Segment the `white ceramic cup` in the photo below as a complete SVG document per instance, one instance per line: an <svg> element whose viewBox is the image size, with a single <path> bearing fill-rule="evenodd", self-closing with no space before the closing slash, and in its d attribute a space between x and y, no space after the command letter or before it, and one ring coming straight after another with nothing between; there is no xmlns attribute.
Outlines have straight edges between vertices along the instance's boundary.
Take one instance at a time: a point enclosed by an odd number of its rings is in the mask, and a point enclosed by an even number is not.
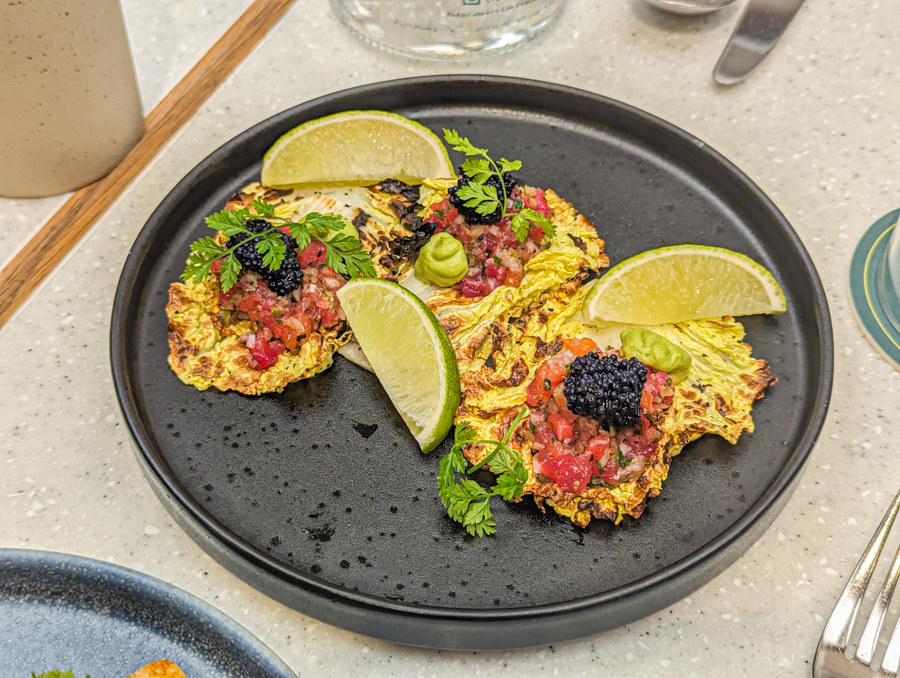
<svg viewBox="0 0 900 678"><path fill-rule="evenodd" d="M0 3L0 179L0 195L11 197L40 197L66 192L88 184L107 174L139 140L143 127L143 113L124 21L118 0L5 0Z"/></svg>

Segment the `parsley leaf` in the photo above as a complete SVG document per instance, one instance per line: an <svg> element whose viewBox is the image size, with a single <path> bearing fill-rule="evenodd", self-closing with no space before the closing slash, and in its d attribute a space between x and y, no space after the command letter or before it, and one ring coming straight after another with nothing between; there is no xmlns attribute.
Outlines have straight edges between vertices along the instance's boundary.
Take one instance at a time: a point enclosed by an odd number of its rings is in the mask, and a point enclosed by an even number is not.
<svg viewBox="0 0 900 678"><path fill-rule="evenodd" d="M512 231L520 242L524 242L534 225L540 228L545 235L552 238L555 232L555 227L549 219L531 208L524 208L521 201L515 200L512 208L519 211L513 214L507 211L508 197L503 175L521 169L522 163L517 160L511 161L502 157L498 163L491 159L486 149L475 147L467 138L460 136L456 130L443 129L444 138L453 149L469 156L461 165L462 172L470 179L467 184L459 188L457 195L466 207L474 208L479 215L486 216L500 209L501 218L510 217ZM496 187L487 183L493 176L499 180L503 195L499 195Z"/></svg>
<svg viewBox="0 0 900 678"><path fill-rule="evenodd" d="M215 256L226 249L219 244L212 238L207 236L198 240L193 247L194 252L210 256Z"/></svg>
<svg viewBox="0 0 900 678"><path fill-rule="evenodd" d="M227 250L209 237L204 237L194 243L184 272L181 277L186 282L190 280L199 284L211 274L210 268L213 262L227 254Z"/></svg>
<svg viewBox="0 0 900 678"><path fill-rule="evenodd" d="M254 210L259 217L266 219L277 219L275 212L275 206L272 204L257 198L254 198L251 204Z"/></svg>
<svg viewBox="0 0 900 678"><path fill-rule="evenodd" d="M473 156L480 155L487 156L487 149L477 148L465 137L461 137L457 131L444 128L443 130L445 139L455 151L463 152L468 156Z"/></svg>
<svg viewBox="0 0 900 678"><path fill-rule="evenodd" d="M64 672L57 670L51 670L53 671L46 672L39 674L32 672L32 678L77 678L71 670ZM90 674L85 677L90 678Z"/></svg>
<svg viewBox="0 0 900 678"><path fill-rule="evenodd" d="M375 277L375 270L369 253L363 249L359 240L341 232L344 227L344 219L333 214L309 213L296 223L276 214L275 205L259 199L253 199L252 209L244 208L233 210L224 209L205 218L206 225L227 238L245 234L236 245L230 248L217 242L211 237L203 237L193 243L186 267L181 277L184 282L200 283L212 274L212 264L221 260L220 286L226 292L233 288L241 274L241 264L233 252L248 240L255 240L254 247L262 257L263 265L273 271L279 269L288 253L279 229L287 226L291 236L295 239L299 250L304 249L314 238L326 245L328 265L340 274L349 277ZM249 219L265 219L271 227L258 233L251 232L245 225Z"/></svg>
<svg viewBox="0 0 900 678"><path fill-rule="evenodd" d="M304 249L308 246L312 238L309 228L305 228L305 224L301 223L292 223L288 225L290 234L298 244L298 249L302 251Z"/></svg>
<svg viewBox="0 0 900 678"><path fill-rule="evenodd" d="M496 486L497 491L504 500L509 501L521 495L524 489L524 485L527 480L527 471L525 471L525 479L521 480L509 474L501 475L498 479ZM523 467L524 470L524 462Z"/></svg>
<svg viewBox="0 0 900 678"><path fill-rule="evenodd" d="M548 237L552 237L555 233L555 228L552 222L541 214L530 208L526 208L511 217L511 227L514 233L520 241L524 240L535 223Z"/></svg>
<svg viewBox="0 0 900 678"><path fill-rule="evenodd" d="M252 217L248 209L244 208L239 210L223 210L205 218L205 222L208 227L218 231L222 230L227 237L243 232L250 233L244 226L245 222Z"/></svg>
<svg viewBox="0 0 900 678"><path fill-rule="evenodd" d="M479 537L496 533L495 522L491 519L492 517L489 500L486 500L471 504L462 521L468 533Z"/></svg>
<svg viewBox="0 0 900 678"><path fill-rule="evenodd" d="M324 241L327 251L327 264L340 274L354 278L361 277L375 277L374 267L369 253L362 249L361 242L352 236L344 234L335 234L330 240Z"/></svg>
<svg viewBox="0 0 900 678"><path fill-rule="evenodd" d="M504 158L501 158L500 165L500 171L505 174L506 173L520 170L522 166L521 161L510 161Z"/></svg>
<svg viewBox="0 0 900 678"><path fill-rule="evenodd" d="M511 452L507 449L501 449L491 461L489 467L492 472L500 474L510 474L516 478L517 462L522 458L516 452Z"/></svg>
<svg viewBox="0 0 900 678"><path fill-rule="evenodd" d="M454 482L446 487L442 495L442 500L451 518L459 522L463 522L473 501L487 499L491 495L473 480L464 479L458 484Z"/></svg>
<svg viewBox="0 0 900 678"><path fill-rule="evenodd" d="M517 216L521 216L538 225L547 236L552 238L555 234L555 227L552 221L548 218L539 213L533 209L529 208L525 208L520 211Z"/></svg>
<svg viewBox="0 0 900 678"><path fill-rule="evenodd" d="M521 455L507 445L528 410L523 406L501 441L476 439L476 432L467 425L457 427L454 433L454 443L450 452L440 460L437 481L440 498L450 518L462 524L470 535L479 537L496 533L496 527L490 508L490 498L499 496L508 501L520 496L528 479L528 473ZM494 486L488 490L469 478L457 479L456 473L465 473L469 464L462 451L464 446L479 443L495 446L480 463L468 469L470 474L485 466L499 475Z"/></svg>
<svg viewBox="0 0 900 678"><path fill-rule="evenodd" d="M454 438L454 444L451 451L461 452L462 447L476 440L477 434L473 428L468 424L464 424L462 427L458 427L455 431ZM462 466L457 468L456 470L462 471L466 468L464 460Z"/></svg>
<svg viewBox="0 0 900 678"><path fill-rule="evenodd" d="M263 265L271 270L275 270L279 269L285 257L286 249L283 238L281 238L279 232L267 232L256 245L257 251L263 255Z"/></svg>
<svg viewBox="0 0 900 678"><path fill-rule="evenodd" d="M312 235L318 239L322 239L328 237L333 232L339 232L343 230L344 226L344 222L342 218L332 214L324 215L317 213L310 213L304 217L302 224L308 228Z"/></svg>
<svg viewBox="0 0 900 678"><path fill-rule="evenodd" d="M458 189L457 196L464 201L465 206L475 208L478 213L482 215L488 215L495 211L500 205L500 200L494 186L480 184L470 181L470 183Z"/></svg>
<svg viewBox="0 0 900 678"><path fill-rule="evenodd" d="M462 169L466 175L478 181L486 181L493 173L489 161L485 159L477 159L472 158L465 160L462 164Z"/></svg>
<svg viewBox="0 0 900 678"><path fill-rule="evenodd" d="M531 223L524 217L519 214L515 214L510 223L512 231L521 242L524 242L531 228Z"/></svg>
<svg viewBox="0 0 900 678"><path fill-rule="evenodd" d="M233 253L223 260L221 268L221 282L223 289L227 291L233 288L239 278L241 266L235 255Z"/></svg>

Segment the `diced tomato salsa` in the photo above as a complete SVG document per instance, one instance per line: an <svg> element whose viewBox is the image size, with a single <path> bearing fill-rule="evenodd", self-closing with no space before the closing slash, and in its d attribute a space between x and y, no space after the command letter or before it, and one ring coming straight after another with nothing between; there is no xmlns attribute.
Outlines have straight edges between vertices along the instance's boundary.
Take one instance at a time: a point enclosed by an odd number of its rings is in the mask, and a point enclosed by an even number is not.
<svg viewBox="0 0 900 678"><path fill-rule="evenodd" d="M564 383L569 365L575 358L593 351L606 355L615 351L604 353L589 339L563 341L563 350L543 362L538 368L533 379L526 387L526 402L532 410L531 419L533 469L539 480L555 483L564 492L577 493L590 486L613 486L638 478L657 450L661 434L655 424L672 404L674 390L668 374L647 366L648 373L641 400L641 417L634 426L615 431L603 430L597 420L587 416L576 415L567 408L564 391Z"/></svg>
<svg viewBox="0 0 900 678"><path fill-rule="evenodd" d="M287 351L296 353L312 334L322 328L337 328L346 321L335 292L345 284L345 279L326 264L326 248L321 242L313 241L301 251L287 254L297 257L303 272L302 286L285 296L276 295L257 273L245 271L231 290L219 294L219 309L235 314L228 321L253 320L259 325L257 331L243 335L242 339L249 352L248 361L253 368L263 370L275 363L279 355ZM213 265L213 272L218 275L218 267Z"/></svg>
<svg viewBox="0 0 900 678"><path fill-rule="evenodd" d="M547 247L549 242L540 228L531 229L524 242L520 242L511 229L511 217L506 217L491 225L469 225L458 210L449 203L449 194L442 201L431 205L432 215L429 221L436 224L435 233L447 231L462 243L465 248L469 265L469 271L465 278L454 286L467 298L484 297L499 286L519 287L524 276L524 265L539 252ZM542 189L516 186L508 198L507 213L513 215L525 208L533 209L547 218L551 212Z"/></svg>

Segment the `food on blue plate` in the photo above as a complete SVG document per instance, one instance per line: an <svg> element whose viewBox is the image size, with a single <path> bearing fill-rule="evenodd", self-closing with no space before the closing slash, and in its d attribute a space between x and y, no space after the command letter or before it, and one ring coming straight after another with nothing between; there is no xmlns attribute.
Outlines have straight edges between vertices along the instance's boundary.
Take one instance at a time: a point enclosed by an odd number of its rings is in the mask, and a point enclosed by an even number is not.
<svg viewBox="0 0 900 678"><path fill-rule="evenodd" d="M151 663L143 667L134 673L125 678L187 678L186 674L174 663L166 659L162 659Z"/></svg>
<svg viewBox="0 0 900 678"><path fill-rule="evenodd" d="M517 501L530 494L539 506L547 505L582 527L595 517L619 523L626 515L639 518L649 497L658 495L672 460L689 442L709 432L734 443L743 432L753 432L752 405L775 380L765 360L753 359L741 325L729 317L691 321L642 329L672 343L691 357L685 375L679 383L667 373L621 352L622 336L633 329L626 326L591 327L582 323L581 304L590 287L573 281L544 296L521 314L493 323L491 339L482 347L473 366L462 376L462 402L456 417L457 429L466 431L454 459L441 464L463 473L468 463L480 467L501 441L521 459L528 476L503 498ZM467 488L445 472L438 485L450 515L474 534L493 532L488 500L471 484ZM508 474L515 459L501 453L485 464L497 473Z"/></svg>
<svg viewBox="0 0 900 678"><path fill-rule="evenodd" d="M188 678L176 664L166 659L161 659L146 665L134 673L127 676L124 678ZM60 670L53 670L39 674L32 672L32 678L79 678L70 670L64 672ZM85 678L91 678L90 673Z"/></svg>

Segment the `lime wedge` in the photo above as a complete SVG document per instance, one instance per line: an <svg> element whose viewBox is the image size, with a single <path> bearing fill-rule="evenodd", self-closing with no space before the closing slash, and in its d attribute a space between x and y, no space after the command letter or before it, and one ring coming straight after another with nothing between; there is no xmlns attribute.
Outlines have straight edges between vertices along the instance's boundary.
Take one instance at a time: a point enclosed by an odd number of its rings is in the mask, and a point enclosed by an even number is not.
<svg viewBox="0 0 900 678"><path fill-rule="evenodd" d="M434 133L422 125L397 114L384 111L367 110L363 111L348 111L308 121L282 135L264 155L261 172L261 183L276 188L294 188L313 185L354 184L370 184L389 177L416 184L429 177L444 178L454 177L455 173L444 144Z"/></svg>
<svg viewBox="0 0 900 678"><path fill-rule="evenodd" d="M447 336L432 313L422 301L397 283L378 279L354 279L338 290L337 295L355 337L388 395L424 452L429 452L448 434L460 401L460 381L456 357Z"/></svg>
<svg viewBox="0 0 900 678"><path fill-rule="evenodd" d="M679 245L647 251L617 264L598 280L583 302L583 312L586 320L645 325L654 325L730 315L737 316L785 312L786 300L780 286L768 270L745 255L722 248L697 245Z"/></svg>

